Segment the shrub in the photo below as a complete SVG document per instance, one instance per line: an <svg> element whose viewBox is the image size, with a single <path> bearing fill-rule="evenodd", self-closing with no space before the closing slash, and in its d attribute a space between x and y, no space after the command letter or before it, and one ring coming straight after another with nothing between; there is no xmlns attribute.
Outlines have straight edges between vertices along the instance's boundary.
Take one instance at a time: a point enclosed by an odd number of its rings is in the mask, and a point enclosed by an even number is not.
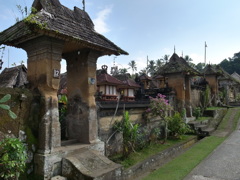
<svg viewBox="0 0 240 180"><path fill-rule="evenodd" d="M124 158L128 157L128 156L131 152L135 151L136 142L138 138L139 134L139 125L137 124L133 125L130 121L129 118L129 114L127 110L125 113L124 111L123 120L120 122L116 122L114 126L114 130L115 129L118 131L123 133L123 156Z"/></svg>
<svg viewBox="0 0 240 180"><path fill-rule="evenodd" d="M182 138L180 137L186 133L191 131L189 126L184 122L180 114L181 113L176 112L175 113L172 117L168 117L168 126L169 136L176 138Z"/></svg>
<svg viewBox="0 0 240 180"><path fill-rule="evenodd" d="M0 144L0 177L4 178L5 179L17 179L20 175L20 173L24 172L25 168L26 158L27 158L26 149L24 145L20 140L16 138L7 137L1 141Z"/></svg>
<svg viewBox="0 0 240 180"><path fill-rule="evenodd" d="M201 110L201 108L200 107L196 107L193 112L193 114L196 118L197 119L202 115Z"/></svg>
<svg viewBox="0 0 240 180"><path fill-rule="evenodd" d="M171 105L168 102L165 95L159 94L158 94L156 98L154 98L150 97L150 103L149 107L146 111L150 116L155 117L160 117L164 123L165 129L164 141L165 140L167 139L168 119L169 118L165 118L168 116L167 112L173 109Z"/></svg>

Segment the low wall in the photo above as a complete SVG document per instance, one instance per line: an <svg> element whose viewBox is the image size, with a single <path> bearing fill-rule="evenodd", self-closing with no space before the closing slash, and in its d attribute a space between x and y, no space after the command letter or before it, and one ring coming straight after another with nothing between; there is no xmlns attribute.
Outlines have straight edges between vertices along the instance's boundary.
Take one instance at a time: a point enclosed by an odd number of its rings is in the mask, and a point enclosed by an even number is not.
<svg viewBox="0 0 240 180"><path fill-rule="evenodd" d="M105 155L107 156L111 156L118 153L122 152L122 135L123 134L114 132L113 129L114 123L118 121L121 121L123 117L123 112L124 110L129 112L129 117L131 122L140 124L140 128L143 128L148 131L156 127L159 127L159 119L152 119L147 121L145 115L144 117L147 107L149 106L149 102L136 102L126 103L120 102L122 103L118 105L117 111L116 112L117 102L106 102L100 103L102 102L98 103L98 120L99 126L98 135L101 141L105 142ZM113 115L116 114L115 116Z"/></svg>
<svg viewBox="0 0 240 180"><path fill-rule="evenodd" d="M172 159L176 157L181 153L191 146L197 142L197 137L194 137L189 140L185 142L178 144L171 148L165 150L159 153L148 158L142 162L139 163L129 168L124 170L123 175L124 176L123 179L125 180L129 180L135 178L140 175L145 173L151 171L157 167L159 167L167 163Z"/></svg>
<svg viewBox="0 0 240 180"><path fill-rule="evenodd" d="M28 179L28 175L30 177L34 170L33 161L33 156L37 149L38 139L37 141L38 133L38 115L40 107L39 106L39 96L34 96L29 90L25 89L0 88L0 99L7 94L11 94L11 99L4 104L9 105L12 111L17 115L17 119L11 119L6 110L0 109L0 141L7 135L16 137L22 140L27 146L27 167L26 174L19 179Z"/></svg>

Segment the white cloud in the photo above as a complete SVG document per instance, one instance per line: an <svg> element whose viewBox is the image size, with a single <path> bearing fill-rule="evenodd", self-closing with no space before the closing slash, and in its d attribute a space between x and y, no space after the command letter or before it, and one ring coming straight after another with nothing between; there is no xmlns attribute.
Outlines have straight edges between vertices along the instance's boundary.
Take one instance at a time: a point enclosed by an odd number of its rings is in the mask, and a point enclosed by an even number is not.
<svg viewBox="0 0 240 180"><path fill-rule="evenodd" d="M105 8L99 12L98 13L96 18L94 19L93 20L93 21L95 25L95 30L100 33L106 33L110 31L110 29L106 23L106 21L108 17L112 11L113 6L110 6Z"/></svg>
<svg viewBox="0 0 240 180"><path fill-rule="evenodd" d="M204 57L205 56L194 53L191 53L190 55L189 53L189 56L193 61L194 64L203 63L204 63Z"/></svg>

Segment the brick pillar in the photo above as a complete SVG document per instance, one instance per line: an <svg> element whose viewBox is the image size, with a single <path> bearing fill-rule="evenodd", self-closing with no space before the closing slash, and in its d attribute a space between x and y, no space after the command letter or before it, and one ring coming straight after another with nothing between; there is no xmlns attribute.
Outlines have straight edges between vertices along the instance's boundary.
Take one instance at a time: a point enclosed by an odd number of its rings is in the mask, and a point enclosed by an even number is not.
<svg viewBox="0 0 240 180"><path fill-rule="evenodd" d="M59 86L60 64L64 42L53 38L43 36L24 43L20 46L27 51L28 59L28 80L32 89L37 89L40 93L42 97L41 104L42 109L38 110L41 112L41 119L39 125L39 153L50 153L53 148L60 146L61 142L60 127L59 119L58 102L57 93Z"/></svg>
<svg viewBox="0 0 240 180"><path fill-rule="evenodd" d="M96 92L96 64L97 60L100 55L99 52L87 49L81 49L80 51L64 54L64 58L66 59L67 63L67 78L68 100L68 104L67 127L67 132L69 139L77 139L81 143L91 143L97 140L98 129L97 122L97 116L95 98L94 96Z"/></svg>
<svg viewBox="0 0 240 180"><path fill-rule="evenodd" d="M180 74L171 74L167 75L168 81L168 86L173 88L174 89L176 93L177 111L181 112L184 108L185 110L185 89L186 91L185 79L183 75L179 73Z"/></svg>
<svg viewBox="0 0 240 180"><path fill-rule="evenodd" d="M211 90L211 99L213 95L215 97L213 98L211 104L212 102L212 105L216 106L217 104L218 88L218 80L216 75L206 75L206 78L205 76L207 83L208 81L209 86Z"/></svg>

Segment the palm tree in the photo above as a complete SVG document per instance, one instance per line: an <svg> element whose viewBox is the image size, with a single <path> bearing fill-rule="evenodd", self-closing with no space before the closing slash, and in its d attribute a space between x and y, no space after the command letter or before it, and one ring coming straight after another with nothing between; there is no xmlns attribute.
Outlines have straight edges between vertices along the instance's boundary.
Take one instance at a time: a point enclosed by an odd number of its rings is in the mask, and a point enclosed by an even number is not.
<svg viewBox="0 0 240 180"><path fill-rule="evenodd" d="M119 74L126 74L127 73L127 69L125 68L120 68L119 70Z"/></svg>
<svg viewBox="0 0 240 180"><path fill-rule="evenodd" d="M132 70L132 76L134 73L134 71L137 71L137 66L135 60L131 60L128 64Z"/></svg>
<svg viewBox="0 0 240 180"><path fill-rule="evenodd" d="M156 71L155 61L154 60L150 60L147 68L149 73L150 73L151 76L154 75L154 74Z"/></svg>
<svg viewBox="0 0 240 180"><path fill-rule="evenodd" d="M164 55L163 58L160 59L163 61L165 61L166 64L169 60L169 56L171 55Z"/></svg>
<svg viewBox="0 0 240 180"><path fill-rule="evenodd" d="M189 57L191 56L185 55L184 60L185 58L185 61L190 65L188 66L195 67L195 64L191 62L194 61Z"/></svg>
<svg viewBox="0 0 240 180"><path fill-rule="evenodd" d="M141 75L142 74L147 74L147 67L143 68L145 69L140 70L139 74Z"/></svg>
<svg viewBox="0 0 240 180"><path fill-rule="evenodd" d="M159 71L160 69L163 65L164 64L162 59L157 59L156 62L156 71Z"/></svg>

